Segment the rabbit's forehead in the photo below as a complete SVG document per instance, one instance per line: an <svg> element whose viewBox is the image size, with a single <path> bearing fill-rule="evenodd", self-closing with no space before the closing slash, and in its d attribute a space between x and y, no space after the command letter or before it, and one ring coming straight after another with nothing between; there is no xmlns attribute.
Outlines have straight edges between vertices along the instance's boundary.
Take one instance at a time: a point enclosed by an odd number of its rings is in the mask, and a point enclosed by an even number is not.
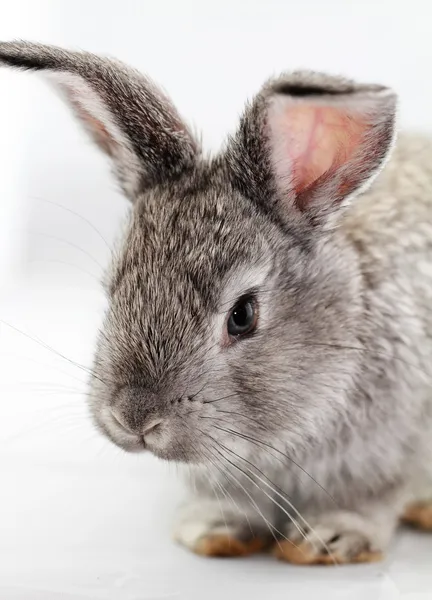
<svg viewBox="0 0 432 600"><path fill-rule="evenodd" d="M263 278L272 259L265 219L261 223L246 200L225 194L212 192L199 194L152 196L136 208L128 234L111 280L111 319L123 328L138 330L144 334L168 331L171 339L184 339L186 330L192 329L198 333L207 330L214 315L223 313L236 300L236 296L245 292Z"/></svg>
<svg viewBox="0 0 432 600"><path fill-rule="evenodd" d="M253 265L267 249L266 222L261 222L252 204L232 193L213 190L188 194L176 193L175 188L171 193L153 194L142 201L135 211L114 276L114 288L120 279L129 278L135 271L135 277L140 276L143 284L155 285L159 288L166 286L171 288L181 281L183 285L187 282L198 289L205 288L207 296L231 271L249 264Z"/></svg>

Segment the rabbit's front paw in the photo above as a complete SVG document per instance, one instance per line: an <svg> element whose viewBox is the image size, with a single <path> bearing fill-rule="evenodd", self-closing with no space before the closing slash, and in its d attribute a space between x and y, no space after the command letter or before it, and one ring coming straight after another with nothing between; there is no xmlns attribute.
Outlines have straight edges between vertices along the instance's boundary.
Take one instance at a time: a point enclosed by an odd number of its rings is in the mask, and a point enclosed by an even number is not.
<svg viewBox="0 0 432 600"><path fill-rule="evenodd" d="M217 557L230 557L245 556L261 551L266 545L266 541L254 533L241 516L228 512L223 515L219 506L212 503L198 503L185 506L178 514L173 534L174 539L179 543L199 555Z"/></svg>
<svg viewBox="0 0 432 600"><path fill-rule="evenodd" d="M288 530L287 540L281 540L274 548L274 554L279 558L295 564L310 565L314 564L333 565L349 563L372 562L381 560L383 556L379 541L381 535L375 535L373 526L365 521L361 516L354 513L344 512L336 512L308 519L308 525L302 526L304 536L300 534L298 530L290 526Z"/></svg>

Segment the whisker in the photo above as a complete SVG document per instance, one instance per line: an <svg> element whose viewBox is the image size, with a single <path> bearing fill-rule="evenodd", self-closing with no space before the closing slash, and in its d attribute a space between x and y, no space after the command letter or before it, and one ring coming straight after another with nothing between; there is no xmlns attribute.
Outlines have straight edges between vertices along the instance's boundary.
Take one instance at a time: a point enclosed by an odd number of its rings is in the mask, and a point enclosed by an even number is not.
<svg viewBox="0 0 432 600"><path fill-rule="evenodd" d="M81 383L87 386L88 382L81 379L70 373L53 365L39 361L30 357L6 353L1 353L0 356L3 356L7 358L15 358L21 361L29 361L40 366L54 370L62 374L72 378ZM37 340L32 340L37 342Z"/></svg>
<svg viewBox="0 0 432 600"><path fill-rule="evenodd" d="M66 266L72 267L84 273L90 277L98 283L98 285L101 285L101 281L99 277L95 276L95 275L79 266L69 262L65 261L50 259L31 259L26 262L30 264L33 263L38 263L42 262L45 263L58 264Z"/></svg>
<svg viewBox="0 0 432 600"><path fill-rule="evenodd" d="M286 463L280 456L276 455L276 456L266 447L262 447L254 442L250 442L255 445L261 450L269 454L273 458L279 462L284 467L286 467ZM261 426L264 432L267 432L273 435L275 434L273 432L258 421L251 418L252 421ZM207 418L212 419L217 422L229 423L230 426L232 423L220 418L216 417L205 417L201 417L202 418ZM301 484L301 479L298 474L292 473L293 477ZM226 430L220 427L214 427L217 428L228 433L234 434L234 430ZM288 456L285 457L296 466L298 465ZM243 434L239 432L235 432L240 438ZM247 417L238 413L232 413L240 416ZM228 411L216 411L219 412L225 412L229 414L231 413ZM275 448L272 449L276 450Z"/></svg>
<svg viewBox="0 0 432 600"><path fill-rule="evenodd" d="M199 391L198 391L193 395L189 397L188 398L189 401L191 401L198 395L203 391L208 384L208 382L201 387Z"/></svg>
<svg viewBox="0 0 432 600"><path fill-rule="evenodd" d="M224 492L227 499L229 498L234 505L238 512L244 516L247 523L253 536L254 532L248 516L245 510L241 509L229 491L224 488L222 484L215 478L215 482L219 484ZM216 459L214 460L205 455L207 459L214 468L217 469L220 474L229 482L229 480L226 474L221 467L217 464ZM204 448L210 452L210 449L204 444Z"/></svg>
<svg viewBox="0 0 432 600"><path fill-rule="evenodd" d="M28 235L38 236L57 241L63 243L68 246L73 248L86 256L104 272L105 271L105 267L87 251L74 243L59 237L41 232L31 230L27 230L26 233Z"/></svg>
<svg viewBox="0 0 432 600"><path fill-rule="evenodd" d="M276 537L275 532L283 538L289 541L287 537L272 524L270 522L264 515L259 506L251 495L242 483L231 472L227 471L227 475L229 474L236 485L240 487L249 499L255 509L266 524L271 534L275 541L280 547L280 543L278 538ZM217 447L213 446L213 448L222 458L226 462L230 464L245 475L240 468L239 468L222 453L218 449ZM216 440L207 434L201 432L212 440L217 443ZM259 486L257 486L260 490Z"/></svg>
<svg viewBox="0 0 432 600"><path fill-rule="evenodd" d="M229 478L227 476L226 472L219 466L217 458L211 451L209 447L204 444L204 449L210 453L211 457L205 456L212 466L217 469L220 474L229 482ZM237 509L239 513L243 514L247 523L253 536L254 532L248 516L244 510L241 510L237 503L233 497L227 489L226 492L229 496L234 505ZM191 429L188 425L183 419L185 427L191 431Z"/></svg>
<svg viewBox="0 0 432 600"><path fill-rule="evenodd" d="M279 541L274 532L275 532L283 538L285 538L284 534L277 529L264 515L256 502L248 491L238 479L229 471L226 472L226 477L229 477L236 487L239 487L245 494L248 498L251 503L258 514L263 520L272 536L275 540L279 546ZM214 446L213 448L222 457L225 462L228 462L225 456L218 451Z"/></svg>
<svg viewBox="0 0 432 600"><path fill-rule="evenodd" d="M0 386L5 388L9 386L10 388L19 387L25 387L30 386L34 389L56 391L69 390L74 391L78 393L84 393L84 390L80 390L79 388L56 383L57 382L31 381L13 381L15 382L0 383Z"/></svg>
<svg viewBox="0 0 432 600"><path fill-rule="evenodd" d="M79 414L68 414L66 415L54 415L50 417L32 424L30 427L26 427L22 430L15 433L5 438L1 438L0 445L10 445L19 440L25 436L27 438L43 432L52 431L52 427L61 427L62 432L70 431L74 429L83 429L84 426ZM72 419L72 424L70 421Z"/></svg>
<svg viewBox="0 0 432 600"><path fill-rule="evenodd" d="M217 402L228 399L232 397L238 396L238 394L236 393L234 393L229 395L213 400L204 401L203 404L208 404Z"/></svg>
<svg viewBox="0 0 432 600"><path fill-rule="evenodd" d="M211 488L214 492L216 496L219 506L225 525L227 531L229 531L228 524L222 505L222 503L216 490L213 486L209 475L207 474L206 473Z"/></svg>
<svg viewBox="0 0 432 600"><path fill-rule="evenodd" d="M264 490L241 468L225 457L226 461L239 471L262 493L274 504L283 511L299 532L303 539L307 539L306 533L301 527L293 516L271 496ZM316 534L314 530L294 506L289 503L285 497L279 494L285 502L287 502L296 512L305 523L309 530L313 532L317 538L323 545L336 564L337 563L326 543ZM285 540L291 544L296 548L304 555L306 554L299 545L295 544L292 540L288 538L273 526L271 527ZM259 477L249 469L248 469L255 477ZM226 446L222 446L228 451L232 453ZM262 482L272 489L271 487L259 478ZM275 538L279 546L280 546L279 540ZM313 540L311 540L312 544L313 546ZM242 459L239 455L238 457Z"/></svg>
<svg viewBox="0 0 432 600"><path fill-rule="evenodd" d="M300 526L292 515L271 496L256 483L250 476L245 473L243 469L233 463L231 463L235 468L239 469L248 480L256 487L272 502L281 509L294 525L299 532L302 537L306 537L304 531ZM230 449L220 442L217 442L219 446L224 449L231 454L241 459L250 464L253 464L248 461ZM279 495L291 506L292 506L286 498L280 494ZM264 482L274 493L275 491L269 485ZM307 522L301 517L305 522L307 526ZM251 473L256 476L254 472Z"/></svg>
<svg viewBox="0 0 432 600"><path fill-rule="evenodd" d="M234 411L227 411L225 410L215 409L216 412L220 413L236 415L249 420L258 426L266 431L269 431L261 422L248 415L245 415L241 413Z"/></svg>
<svg viewBox="0 0 432 600"><path fill-rule="evenodd" d="M246 468L248 471L275 494L281 498L295 513L301 520L308 530L314 534L316 538L323 546L329 555L332 556L331 552L325 541L318 535L314 529L295 506L288 500L285 493L281 493L282 490L267 477L264 472L251 462L240 455L231 449L220 443L223 448L241 460L252 466L252 468L259 472L270 483L268 483L253 471L247 467ZM303 538L306 539L306 532L298 523L288 511L286 511L273 497L272 500L290 519ZM336 560L332 557L335 563L336 565Z"/></svg>
<svg viewBox="0 0 432 600"><path fill-rule="evenodd" d="M230 429L226 429L219 427L215 425L214 427L226 433L230 433L246 440L247 440L256 445L258 444L266 447L276 452L280 455L288 460L304 473L308 477L320 488L333 503L337 506L337 504L335 500L332 496L319 482L291 457L266 442L257 439L237 431Z"/></svg>
<svg viewBox="0 0 432 600"><path fill-rule="evenodd" d="M89 225L97 234L104 243L108 250L113 251L109 244L101 233L87 218L71 209L60 204L59 203L42 198L34 196L30 196L30 199L46 203L57 207L77 217Z"/></svg>
<svg viewBox="0 0 432 600"><path fill-rule="evenodd" d="M34 337L22 331L13 325L7 322L0 318L0 323L4 325L32 341L39 344L39 345L65 360L76 367L84 371L89 375L91 375L109 388L108 384L97 376L91 369L87 368L73 360L68 358L44 342L38 339L36 336Z"/></svg>

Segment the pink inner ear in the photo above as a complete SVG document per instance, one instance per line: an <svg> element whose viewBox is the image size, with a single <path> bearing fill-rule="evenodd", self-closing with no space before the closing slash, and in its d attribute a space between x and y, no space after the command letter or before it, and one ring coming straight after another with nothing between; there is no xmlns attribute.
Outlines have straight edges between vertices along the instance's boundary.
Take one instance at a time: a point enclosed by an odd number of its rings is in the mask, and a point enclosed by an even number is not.
<svg viewBox="0 0 432 600"><path fill-rule="evenodd" d="M88 130L98 145L108 156L112 156L113 154L116 143L101 120L98 119L85 109L81 102L72 93L69 97L69 100L81 121Z"/></svg>
<svg viewBox="0 0 432 600"><path fill-rule="evenodd" d="M274 166L278 175L284 182L289 176L290 188L298 196L311 187L326 174L336 174L339 169L349 162L359 150L368 128L368 123L359 115L343 106L338 107L303 101L298 103L291 103L274 111L269 121L272 134Z"/></svg>

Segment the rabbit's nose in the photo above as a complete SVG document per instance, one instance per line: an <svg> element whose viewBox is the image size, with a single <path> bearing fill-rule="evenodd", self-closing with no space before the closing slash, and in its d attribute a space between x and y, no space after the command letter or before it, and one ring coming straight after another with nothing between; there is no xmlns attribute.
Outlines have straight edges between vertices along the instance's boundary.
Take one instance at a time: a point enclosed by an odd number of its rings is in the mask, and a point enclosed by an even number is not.
<svg viewBox="0 0 432 600"><path fill-rule="evenodd" d="M158 418L149 419L142 427L131 427L124 418L120 412L116 410L112 410L111 412L114 420L122 429L129 433L142 436L144 438L144 442L148 440L149 436L155 434L157 430L160 426L162 422L162 419Z"/></svg>

